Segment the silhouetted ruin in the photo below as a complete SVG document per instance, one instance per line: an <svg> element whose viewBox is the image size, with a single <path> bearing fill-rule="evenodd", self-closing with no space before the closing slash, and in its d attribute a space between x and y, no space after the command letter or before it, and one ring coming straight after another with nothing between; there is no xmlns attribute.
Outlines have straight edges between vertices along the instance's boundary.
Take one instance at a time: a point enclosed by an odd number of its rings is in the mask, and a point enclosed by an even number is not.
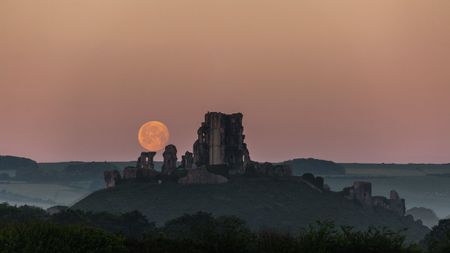
<svg viewBox="0 0 450 253"><path fill-rule="evenodd" d="M121 178L120 172L116 170L111 170L113 171L104 171L104 178L106 183L106 187L109 188L113 187L120 182Z"/></svg>
<svg viewBox="0 0 450 253"><path fill-rule="evenodd" d="M357 201L362 204L369 207L374 207L383 208L394 212L399 215L404 216L406 211L405 200L400 198L398 193L393 190L390 193L390 199L382 196L372 196L372 184L369 182L365 182L357 181L353 183L353 186L344 188L343 192L346 198Z"/></svg>
<svg viewBox="0 0 450 253"><path fill-rule="evenodd" d="M315 187L321 191L328 190L329 190L329 187L324 184L324 178L319 176L315 177L312 173L306 173L302 175L302 179L307 183L314 187Z"/></svg>
<svg viewBox="0 0 450 253"><path fill-rule="evenodd" d="M172 175L175 171L177 168L177 150L175 146L171 144L165 147L165 150L163 154L163 158L164 160L162 168L162 174L165 175Z"/></svg>
<svg viewBox="0 0 450 253"><path fill-rule="evenodd" d="M264 163L260 163L252 161L251 161L247 163L245 174L249 176L260 176L281 177L292 176L292 171L291 167L287 164L274 164L266 162Z"/></svg>
<svg viewBox="0 0 450 253"><path fill-rule="evenodd" d="M217 112L208 112L197 132L198 136L193 146L193 153L186 151L181 158L181 166L177 164L177 147L171 144L166 146L163 153L163 163L161 171L155 170L153 160L156 152L141 152L135 167L125 167L122 177L118 171L105 171L104 175L107 188L113 187L120 183L132 180L140 180L144 182L157 183L161 184L168 180L182 184L218 184L227 183L235 177L263 177L286 178L293 177L291 167L289 163L274 164L266 162L262 163L251 161L250 154L245 141L243 122L243 113L226 114ZM348 199L357 201L366 207L375 208L384 208L404 217L405 211L405 201L399 197L397 192L391 191L389 199L381 196L372 196L372 183L357 181L350 187L344 188L343 194ZM316 177L311 173L306 173L301 177L294 177L319 192L325 192L330 190L322 177Z"/></svg>
<svg viewBox="0 0 450 253"><path fill-rule="evenodd" d="M136 165L136 167L126 167L123 172L123 180L138 179L143 179L155 177L158 173L154 168L154 163L153 159L156 154L156 152L142 152L140 156L138 158Z"/></svg>
<svg viewBox="0 0 450 253"><path fill-rule="evenodd" d="M137 162L136 168L145 169L154 169L154 164L153 160L155 155L156 155L156 152L142 152Z"/></svg>
<svg viewBox="0 0 450 253"><path fill-rule="evenodd" d="M198 130L198 140L193 144L194 156L194 161L197 167L208 165L220 165L224 164L228 166L233 174L244 173L246 164L250 159L249 153L246 145L244 141L246 136L243 133L243 127L242 123L243 113L225 114L218 112L209 112L205 115L205 119Z"/></svg>
<svg viewBox="0 0 450 253"><path fill-rule="evenodd" d="M186 151L185 155L182 156L182 158L181 167L187 170L192 169L194 164L194 162L193 153Z"/></svg>

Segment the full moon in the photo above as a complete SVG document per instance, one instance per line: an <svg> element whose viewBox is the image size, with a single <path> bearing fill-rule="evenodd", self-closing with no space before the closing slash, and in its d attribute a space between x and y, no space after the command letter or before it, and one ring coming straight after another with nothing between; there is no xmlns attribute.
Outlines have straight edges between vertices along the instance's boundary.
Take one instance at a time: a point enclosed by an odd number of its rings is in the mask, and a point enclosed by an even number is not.
<svg viewBox="0 0 450 253"><path fill-rule="evenodd" d="M169 131L167 127L164 123L157 121L150 121L141 126L139 130L138 137L139 142L142 147L150 151L154 151L155 152L163 149L167 143L169 139Z"/></svg>

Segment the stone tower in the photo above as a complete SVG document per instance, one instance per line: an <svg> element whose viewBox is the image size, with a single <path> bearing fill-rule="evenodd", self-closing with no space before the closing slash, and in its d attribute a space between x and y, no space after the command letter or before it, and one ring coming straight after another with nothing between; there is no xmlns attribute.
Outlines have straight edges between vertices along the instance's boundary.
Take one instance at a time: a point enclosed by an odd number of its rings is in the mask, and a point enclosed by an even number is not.
<svg viewBox="0 0 450 253"><path fill-rule="evenodd" d="M248 162L250 160L247 146L244 141L245 137L243 130L242 120L243 116L241 113L227 114L216 112L208 112L205 116L205 121L203 122L198 130L198 138L194 145L194 161L197 166L208 165L220 165L224 164L229 166L232 170L242 171L244 167L244 162Z"/></svg>
<svg viewBox="0 0 450 253"><path fill-rule="evenodd" d="M177 166L177 150L175 146L171 144L165 147L165 150L163 154L163 158L164 160L162 168L162 174L166 175L170 175L176 170Z"/></svg>
<svg viewBox="0 0 450 253"><path fill-rule="evenodd" d="M137 162L136 168L141 169L154 169L154 165L153 161L154 157L156 154L156 152L142 152Z"/></svg>
<svg viewBox="0 0 450 253"><path fill-rule="evenodd" d="M185 155L182 155L182 159L181 166L185 169L192 169L193 167L194 160L193 155L193 153L186 151Z"/></svg>

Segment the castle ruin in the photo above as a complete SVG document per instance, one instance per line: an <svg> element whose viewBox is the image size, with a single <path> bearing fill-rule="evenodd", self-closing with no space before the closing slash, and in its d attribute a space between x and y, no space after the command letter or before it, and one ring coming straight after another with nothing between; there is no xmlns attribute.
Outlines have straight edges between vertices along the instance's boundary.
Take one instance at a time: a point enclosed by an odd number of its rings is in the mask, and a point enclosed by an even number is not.
<svg viewBox="0 0 450 253"><path fill-rule="evenodd" d="M406 211L405 200L400 198L398 193L393 190L390 193L390 199L382 196L372 196L372 183L368 182L357 181L353 183L353 186L344 188L343 192L345 197L351 200L355 200L367 207L373 207L386 209L396 213L401 216L404 216Z"/></svg>
<svg viewBox="0 0 450 253"><path fill-rule="evenodd" d="M154 163L153 159L156 154L156 152L142 152L140 156L138 158L136 165L136 167L126 167L123 172L123 180L138 179L142 179L151 178L157 175L158 173L154 168Z"/></svg>
<svg viewBox="0 0 450 253"><path fill-rule="evenodd" d="M123 171L122 178L118 172L105 172L105 181L108 187L114 187L118 182L140 179L145 181L160 182L167 180L177 180L177 182L185 184L222 183L228 182L230 177L242 175L251 176L260 176L279 177L292 176L292 170L288 164L282 164L262 163L251 161L250 156L245 140L243 121L243 114L239 113L227 114L219 112L209 112L204 115L204 120L199 128L197 132L197 139L193 145L193 152L186 151L181 160L181 165L177 165L177 148L171 144L166 146L163 155L163 163L161 171L155 170L154 161L155 152L142 152L138 159L135 167L126 167Z"/></svg>
<svg viewBox="0 0 450 253"><path fill-rule="evenodd" d="M156 152L142 152L137 162L136 168L145 169L154 169L154 164L153 160L155 155L156 155Z"/></svg>
<svg viewBox="0 0 450 253"><path fill-rule="evenodd" d="M116 170L111 170L113 171L104 171L104 177L107 189L108 188L114 187L120 182L121 178L120 172Z"/></svg>
<svg viewBox="0 0 450 253"><path fill-rule="evenodd" d="M164 158L162 169L162 174L165 175L172 175L175 171L177 168L177 150L175 146L175 145L170 144L165 147L165 150L163 154L163 160Z"/></svg>
<svg viewBox="0 0 450 253"><path fill-rule="evenodd" d="M187 170L189 170L193 168L194 162L193 153L186 151L185 155L182 156L182 158L181 167Z"/></svg>
<svg viewBox="0 0 450 253"><path fill-rule="evenodd" d="M205 119L198 130L198 140L193 144L194 158L194 162L197 167L208 165L227 165L233 173L244 173L246 163L250 161L250 158L247 146L244 141L246 136L243 133L243 128L242 121L243 113L226 114L218 112L209 112L205 115Z"/></svg>
<svg viewBox="0 0 450 253"><path fill-rule="evenodd" d="M207 112L197 132L197 139L193 146L193 152L186 151L181 158L181 165L177 163L177 147L171 144L166 146L163 153L163 163L161 171L155 170L154 160L155 152L142 152L138 159L135 167L125 167L122 177L119 171L104 171L104 177L108 189L124 182L135 180L153 183L162 183L166 181L174 181L180 184L217 184L226 183L236 177L244 176L249 177L292 177L292 170L289 164L276 164L251 161L250 156L245 140L244 130L242 121L244 117L242 113L225 114L220 112ZM365 207L387 209L404 217L405 211L405 200L400 198L397 192L391 190L389 199L381 196L372 196L372 185L368 182L357 181L350 187L344 188L343 194L348 199L357 201ZM308 173L298 178L304 183L321 192L329 191L329 187L325 185L322 177L316 177L312 174Z"/></svg>

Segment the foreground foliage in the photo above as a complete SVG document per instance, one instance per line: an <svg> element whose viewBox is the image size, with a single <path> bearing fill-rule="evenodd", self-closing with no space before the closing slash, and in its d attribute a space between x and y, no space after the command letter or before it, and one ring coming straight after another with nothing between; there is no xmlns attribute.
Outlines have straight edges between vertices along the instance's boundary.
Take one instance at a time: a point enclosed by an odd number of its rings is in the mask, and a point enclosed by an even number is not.
<svg viewBox="0 0 450 253"><path fill-rule="evenodd" d="M449 253L450 251L450 219L445 219L447 220L441 220L437 226L433 227L432 231L425 237L424 243L430 252L437 253Z"/></svg>
<svg viewBox="0 0 450 253"><path fill-rule="evenodd" d="M298 252L325 253L332 252L340 253L349 252L385 253L402 252L406 253L421 252L416 245L405 245L404 236L399 232L394 232L390 230L372 228L367 231L354 231L348 227L337 228L331 223L318 223L295 235L270 231L264 231L257 233L252 233L243 222L234 217L220 217L216 219L205 213L198 213L194 215L185 215L169 222L156 233L150 234L140 241L128 241L128 248L135 252L147 253L152 252L204 252L256 252L266 253L277 252L283 253Z"/></svg>
<svg viewBox="0 0 450 253"><path fill-rule="evenodd" d="M0 204L0 252L26 252L59 252L64 253L93 252L131 252L141 253L176 252L247 253L292 253L296 252L309 253L363 253L417 253L422 252L439 253L450 252L450 221L441 221L440 225L434 228L423 243L423 248L429 251L424 251L416 245L412 245L405 243L404 231L393 231L386 228L371 228L365 231L354 230L350 227L339 227L330 222L317 223L297 233L293 234L267 230L255 233L249 229L245 222L238 218L233 216L214 217L208 213L201 212L191 215L184 215L168 222L161 227L157 227L138 212L134 212L118 215L103 213L87 213L80 211L67 210L51 216L39 208L25 207L12 207L5 204Z"/></svg>
<svg viewBox="0 0 450 253"><path fill-rule="evenodd" d="M78 225L58 225L50 223L37 222L29 223L10 224L0 229L0 252L5 253L16 253L20 252L27 253L51 253L55 252L68 253L93 253L95 252L102 253L117 252L115 253L127 252L124 244L125 240L122 237L110 234L100 230L85 227Z"/></svg>

